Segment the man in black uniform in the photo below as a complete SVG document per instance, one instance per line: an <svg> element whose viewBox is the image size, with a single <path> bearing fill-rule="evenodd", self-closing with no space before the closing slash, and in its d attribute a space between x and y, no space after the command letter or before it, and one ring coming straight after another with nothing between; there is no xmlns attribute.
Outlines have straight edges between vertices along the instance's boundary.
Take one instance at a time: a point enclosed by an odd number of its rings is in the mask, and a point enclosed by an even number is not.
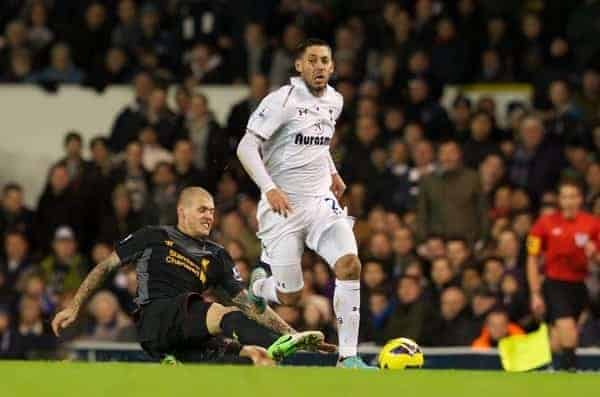
<svg viewBox="0 0 600 397"><path fill-rule="evenodd" d="M268 365L300 349L317 350L330 350L331 346L323 343L323 333L316 331L296 332L271 309L261 313L248 298L247 292L242 285L231 258L224 248L207 239L214 220L214 203L211 194L199 187L188 187L181 192L177 206L178 226L159 226L145 227L120 241L109 258L96 266L89 274L80 287L70 306L57 314L52 323L53 330L57 334L76 320L83 304L102 283L108 274L121 264L135 263L138 282L136 302L139 306L137 324L139 341L143 349L154 358L176 358L183 361L207 361L227 363L252 362L259 365ZM201 294L207 290L219 290L233 305L228 306L206 301Z"/></svg>

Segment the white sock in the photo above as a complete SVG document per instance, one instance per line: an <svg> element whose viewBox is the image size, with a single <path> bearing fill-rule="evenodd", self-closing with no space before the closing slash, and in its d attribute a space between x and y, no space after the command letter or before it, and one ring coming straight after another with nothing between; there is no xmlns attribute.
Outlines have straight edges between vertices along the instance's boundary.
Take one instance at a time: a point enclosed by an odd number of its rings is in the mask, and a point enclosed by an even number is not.
<svg viewBox="0 0 600 397"><path fill-rule="evenodd" d="M340 280L336 279L335 283L334 302L334 310L338 325L339 354L340 358L343 358L357 355L357 349L360 319L360 282L357 280Z"/></svg>
<svg viewBox="0 0 600 397"><path fill-rule="evenodd" d="M269 302L274 302L279 304L280 302L277 295L276 288L276 283L274 278L275 277L271 276L261 280L257 280L252 286L253 290L252 291L255 295L263 298Z"/></svg>

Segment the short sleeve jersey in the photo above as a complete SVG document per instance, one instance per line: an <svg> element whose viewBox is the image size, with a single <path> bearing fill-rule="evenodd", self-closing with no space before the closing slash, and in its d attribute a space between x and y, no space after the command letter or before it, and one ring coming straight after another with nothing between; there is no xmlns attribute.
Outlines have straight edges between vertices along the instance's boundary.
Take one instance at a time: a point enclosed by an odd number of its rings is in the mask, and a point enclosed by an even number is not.
<svg viewBox="0 0 600 397"><path fill-rule="evenodd" d="M116 246L116 252L122 263L134 263L136 267L138 286L137 295L135 300L137 304L144 305L155 299L173 298L181 294L190 292L201 293L211 287L221 287L231 296L237 295L243 288L239 274L236 270L232 259L222 246L208 240L195 239L179 231L176 227L168 226L151 226L143 228L119 241Z"/></svg>
<svg viewBox="0 0 600 397"><path fill-rule="evenodd" d="M588 261L584 249L587 243L591 241L597 244L599 237L599 224L596 217L588 213L580 212L572 219L565 218L560 211L556 213L542 216L536 222L530 231L527 242L528 253L535 256L543 254L545 267L544 272L548 278L562 281L577 282L583 281L588 271Z"/></svg>
<svg viewBox="0 0 600 397"><path fill-rule="evenodd" d="M301 78L293 77L289 83L264 98L249 119L247 130L265 140L261 147L263 161L268 172L276 185L286 193L299 195L318 196L327 193L331 184L331 174L329 170L329 153L331 140L335 131L335 125L343 107L343 97L333 88L328 85L322 97L314 96Z"/></svg>

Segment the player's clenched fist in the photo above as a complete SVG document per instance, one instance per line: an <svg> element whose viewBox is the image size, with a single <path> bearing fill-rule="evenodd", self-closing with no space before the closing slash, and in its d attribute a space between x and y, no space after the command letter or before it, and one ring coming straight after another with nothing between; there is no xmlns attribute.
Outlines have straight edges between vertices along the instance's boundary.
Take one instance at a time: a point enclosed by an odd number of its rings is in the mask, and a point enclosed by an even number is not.
<svg viewBox="0 0 600 397"><path fill-rule="evenodd" d="M56 336L59 336L61 329L67 328L69 326L76 320L78 315L77 310L69 307L56 314L56 315L52 322L52 328Z"/></svg>
<svg viewBox="0 0 600 397"><path fill-rule="evenodd" d="M536 318L541 319L543 315L545 312L545 303L543 298L542 297L539 293L534 293L531 295L530 308L532 312L536 317Z"/></svg>
<svg viewBox="0 0 600 397"><path fill-rule="evenodd" d="M285 217L292 212L292 209L287 196L284 192L277 188L273 188L266 193L266 197L273 211Z"/></svg>

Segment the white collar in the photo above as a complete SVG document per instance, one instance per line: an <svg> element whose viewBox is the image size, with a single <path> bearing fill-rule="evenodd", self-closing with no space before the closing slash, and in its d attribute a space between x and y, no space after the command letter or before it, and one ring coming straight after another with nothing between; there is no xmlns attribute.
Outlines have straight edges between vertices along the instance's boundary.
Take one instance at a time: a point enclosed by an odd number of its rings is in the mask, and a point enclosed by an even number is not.
<svg viewBox="0 0 600 397"><path fill-rule="evenodd" d="M290 84L294 87L300 89L304 93L315 99L327 99L331 92L333 88L328 84L326 87L324 95L320 97L315 96L309 89L305 81L300 77L296 76L290 78Z"/></svg>

